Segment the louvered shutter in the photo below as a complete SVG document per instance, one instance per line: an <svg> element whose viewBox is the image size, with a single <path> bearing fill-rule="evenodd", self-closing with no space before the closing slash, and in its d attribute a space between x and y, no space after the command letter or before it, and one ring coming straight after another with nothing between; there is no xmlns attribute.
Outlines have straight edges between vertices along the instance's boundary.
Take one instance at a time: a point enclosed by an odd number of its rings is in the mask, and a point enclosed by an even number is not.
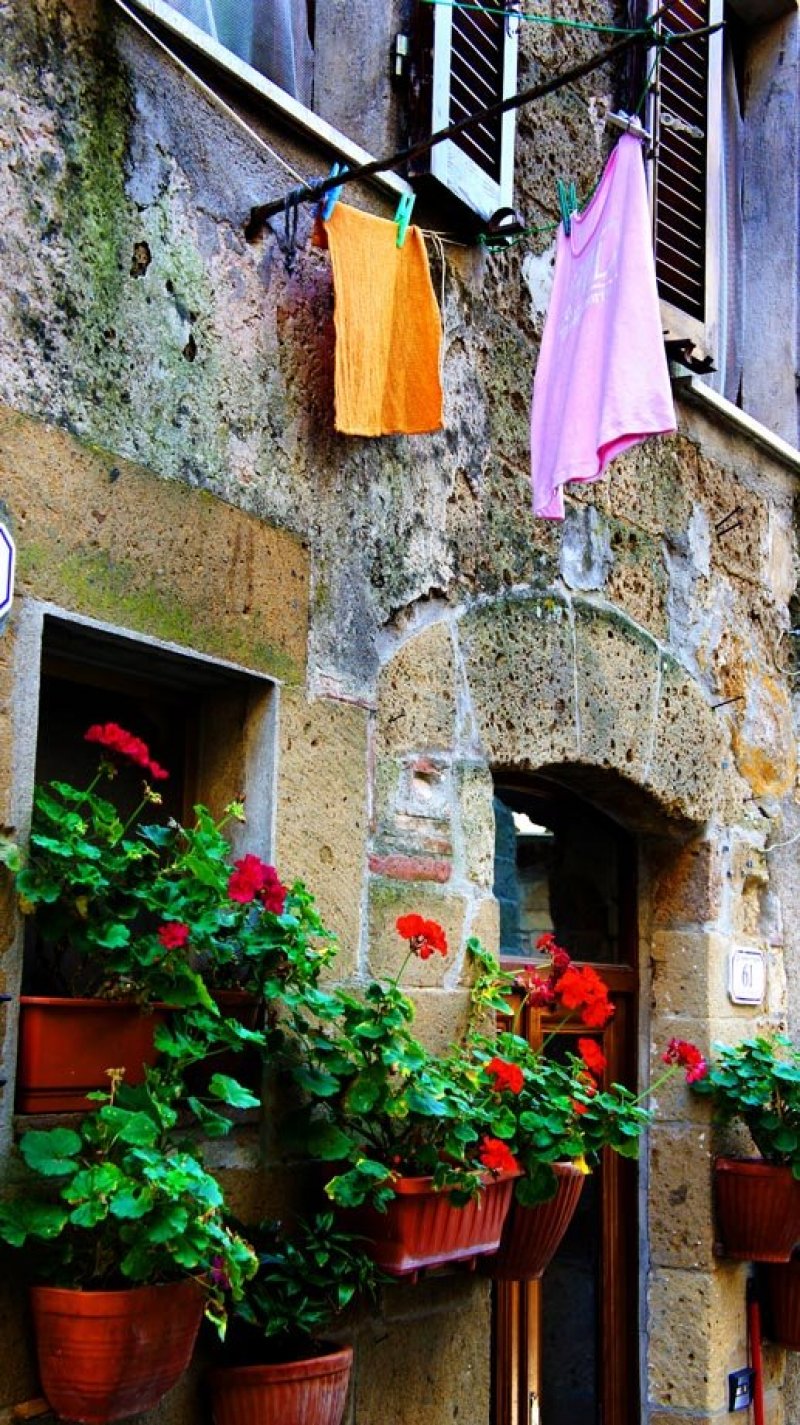
<svg viewBox="0 0 800 1425"><path fill-rule="evenodd" d="M718 212L719 149L718 140L720 119L719 68L720 35L686 40L660 49L652 122L657 141L653 175L655 265L660 296L668 311L672 335L689 335L708 351L716 317L717 278L715 240ZM677 0L659 26L664 35L686 34L717 22L720 0Z"/></svg>
<svg viewBox="0 0 800 1425"><path fill-rule="evenodd" d="M415 137L450 126L512 94L516 86L518 20L496 13L495 0L471 0L469 8L446 4L428 4L423 0L417 6L416 58L417 102L413 125ZM413 168L413 175L428 174L485 219L499 208L512 205L515 113L509 113L475 126L454 140L438 144Z"/></svg>

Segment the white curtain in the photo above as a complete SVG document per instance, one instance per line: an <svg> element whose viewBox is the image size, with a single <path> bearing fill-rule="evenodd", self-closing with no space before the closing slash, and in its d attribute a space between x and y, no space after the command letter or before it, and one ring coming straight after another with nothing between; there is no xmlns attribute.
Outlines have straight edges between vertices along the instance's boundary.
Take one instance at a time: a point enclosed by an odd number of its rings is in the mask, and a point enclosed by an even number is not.
<svg viewBox="0 0 800 1425"><path fill-rule="evenodd" d="M170 0L174 9L215 38L239 58L249 63L299 101L310 106L312 99L313 71L313 53L308 32L307 0Z"/></svg>
<svg viewBox="0 0 800 1425"><path fill-rule="evenodd" d="M716 356L717 371L708 378L711 385L735 404L738 400L742 371L743 345L743 269L744 253L743 200L742 196L744 127L732 53L727 48L724 60L723 89L722 176L720 200L719 249L719 335Z"/></svg>

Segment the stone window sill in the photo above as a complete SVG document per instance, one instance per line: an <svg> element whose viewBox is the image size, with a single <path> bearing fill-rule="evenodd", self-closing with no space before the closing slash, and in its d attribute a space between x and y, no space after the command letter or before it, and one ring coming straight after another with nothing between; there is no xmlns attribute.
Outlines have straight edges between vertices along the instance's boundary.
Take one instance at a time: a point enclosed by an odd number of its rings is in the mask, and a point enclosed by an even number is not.
<svg viewBox="0 0 800 1425"><path fill-rule="evenodd" d="M677 396L705 409L708 414L751 441L796 474L800 475L800 451L761 423L715 391L706 383L680 366L672 365L671 370L673 385Z"/></svg>

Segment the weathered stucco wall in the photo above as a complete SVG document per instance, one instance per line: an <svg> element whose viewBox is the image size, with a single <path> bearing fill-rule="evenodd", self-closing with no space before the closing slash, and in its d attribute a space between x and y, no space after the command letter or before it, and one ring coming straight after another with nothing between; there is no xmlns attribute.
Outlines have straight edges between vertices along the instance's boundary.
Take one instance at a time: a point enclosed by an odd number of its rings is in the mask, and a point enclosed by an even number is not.
<svg viewBox="0 0 800 1425"><path fill-rule="evenodd" d="M282 166L233 126L107 2L11 0L3 7L0 180L4 218L0 303L0 506L19 543L18 607L0 638L0 756L4 827L18 829L30 799L30 759L22 750L35 709L22 695L24 609L45 604L241 664L280 682L274 854L285 874L305 876L343 941L341 973L357 978L396 967L393 918L407 908L440 918L458 952L447 964L418 964L418 1029L432 1043L446 1042L466 1009L462 947L471 933L494 945L492 769L561 775L640 835L643 1059L671 1036L735 1039L755 1024L798 1021L795 853L768 847L795 834L797 776L790 604L796 580L793 471L702 411L681 403L679 434L630 451L597 487L571 489L563 527L532 520L528 486L528 403L552 260L551 235L496 255L454 244L432 262L445 325L445 429L435 436L371 441L332 432L332 296L328 256L308 245L310 214L301 209L298 252L288 262L280 219L252 246L242 236L250 206L292 186ZM645 1171L650 1193L641 1247L646 1306L644 1414L650 1425L707 1420L724 1412L727 1370L744 1363L744 1271L714 1256L707 1116L677 1087L662 1095ZM384 1294L379 1315L360 1324L350 1424L488 1425L491 1353L488 1286L456 1277ZM568 174L589 191L607 142L573 92L520 115L517 202L533 223L555 219L554 178ZM16 1295L0 1306L0 1409L35 1391ZM724 990L731 945L756 944L769 954L769 1000L758 1013L732 1007ZM520 84L591 52L594 38L533 27L524 34ZM275 1185L247 1136L219 1151L238 1199L252 1211ZM247 117L303 173L323 171L328 160L272 127L264 110ZM0 984L16 984L19 946L7 891ZM196 1376L159 1415L188 1419L201 1390ZM783 1358L770 1359L770 1422L780 1425ZM611 96L614 77L602 73L585 83L585 99ZM360 188L352 200L390 217L392 205ZM15 1022L6 1013L5 1066L13 1064ZM584 19L607 15L601 4L580 8Z"/></svg>

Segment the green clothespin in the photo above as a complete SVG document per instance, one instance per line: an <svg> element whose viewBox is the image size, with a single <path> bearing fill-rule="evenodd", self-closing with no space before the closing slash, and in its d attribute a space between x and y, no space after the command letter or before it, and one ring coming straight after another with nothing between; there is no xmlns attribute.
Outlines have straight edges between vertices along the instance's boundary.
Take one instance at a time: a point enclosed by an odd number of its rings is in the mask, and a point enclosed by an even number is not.
<svg viewBox="0 0 800 1425"><path fill-rule="evenodd" d="M565 233L569 237L571 229L571 217L578 209L577 192L575 182L566 183L557 179L556 184L559 209Z"/></svg>
<svg viewBox="0 0 800 1425"><path fill-rule="evenodd" d="M410 219L415 202L415 193L404 193L399 200L394 220L397 226L396 248L403 247Z"/></svg>

